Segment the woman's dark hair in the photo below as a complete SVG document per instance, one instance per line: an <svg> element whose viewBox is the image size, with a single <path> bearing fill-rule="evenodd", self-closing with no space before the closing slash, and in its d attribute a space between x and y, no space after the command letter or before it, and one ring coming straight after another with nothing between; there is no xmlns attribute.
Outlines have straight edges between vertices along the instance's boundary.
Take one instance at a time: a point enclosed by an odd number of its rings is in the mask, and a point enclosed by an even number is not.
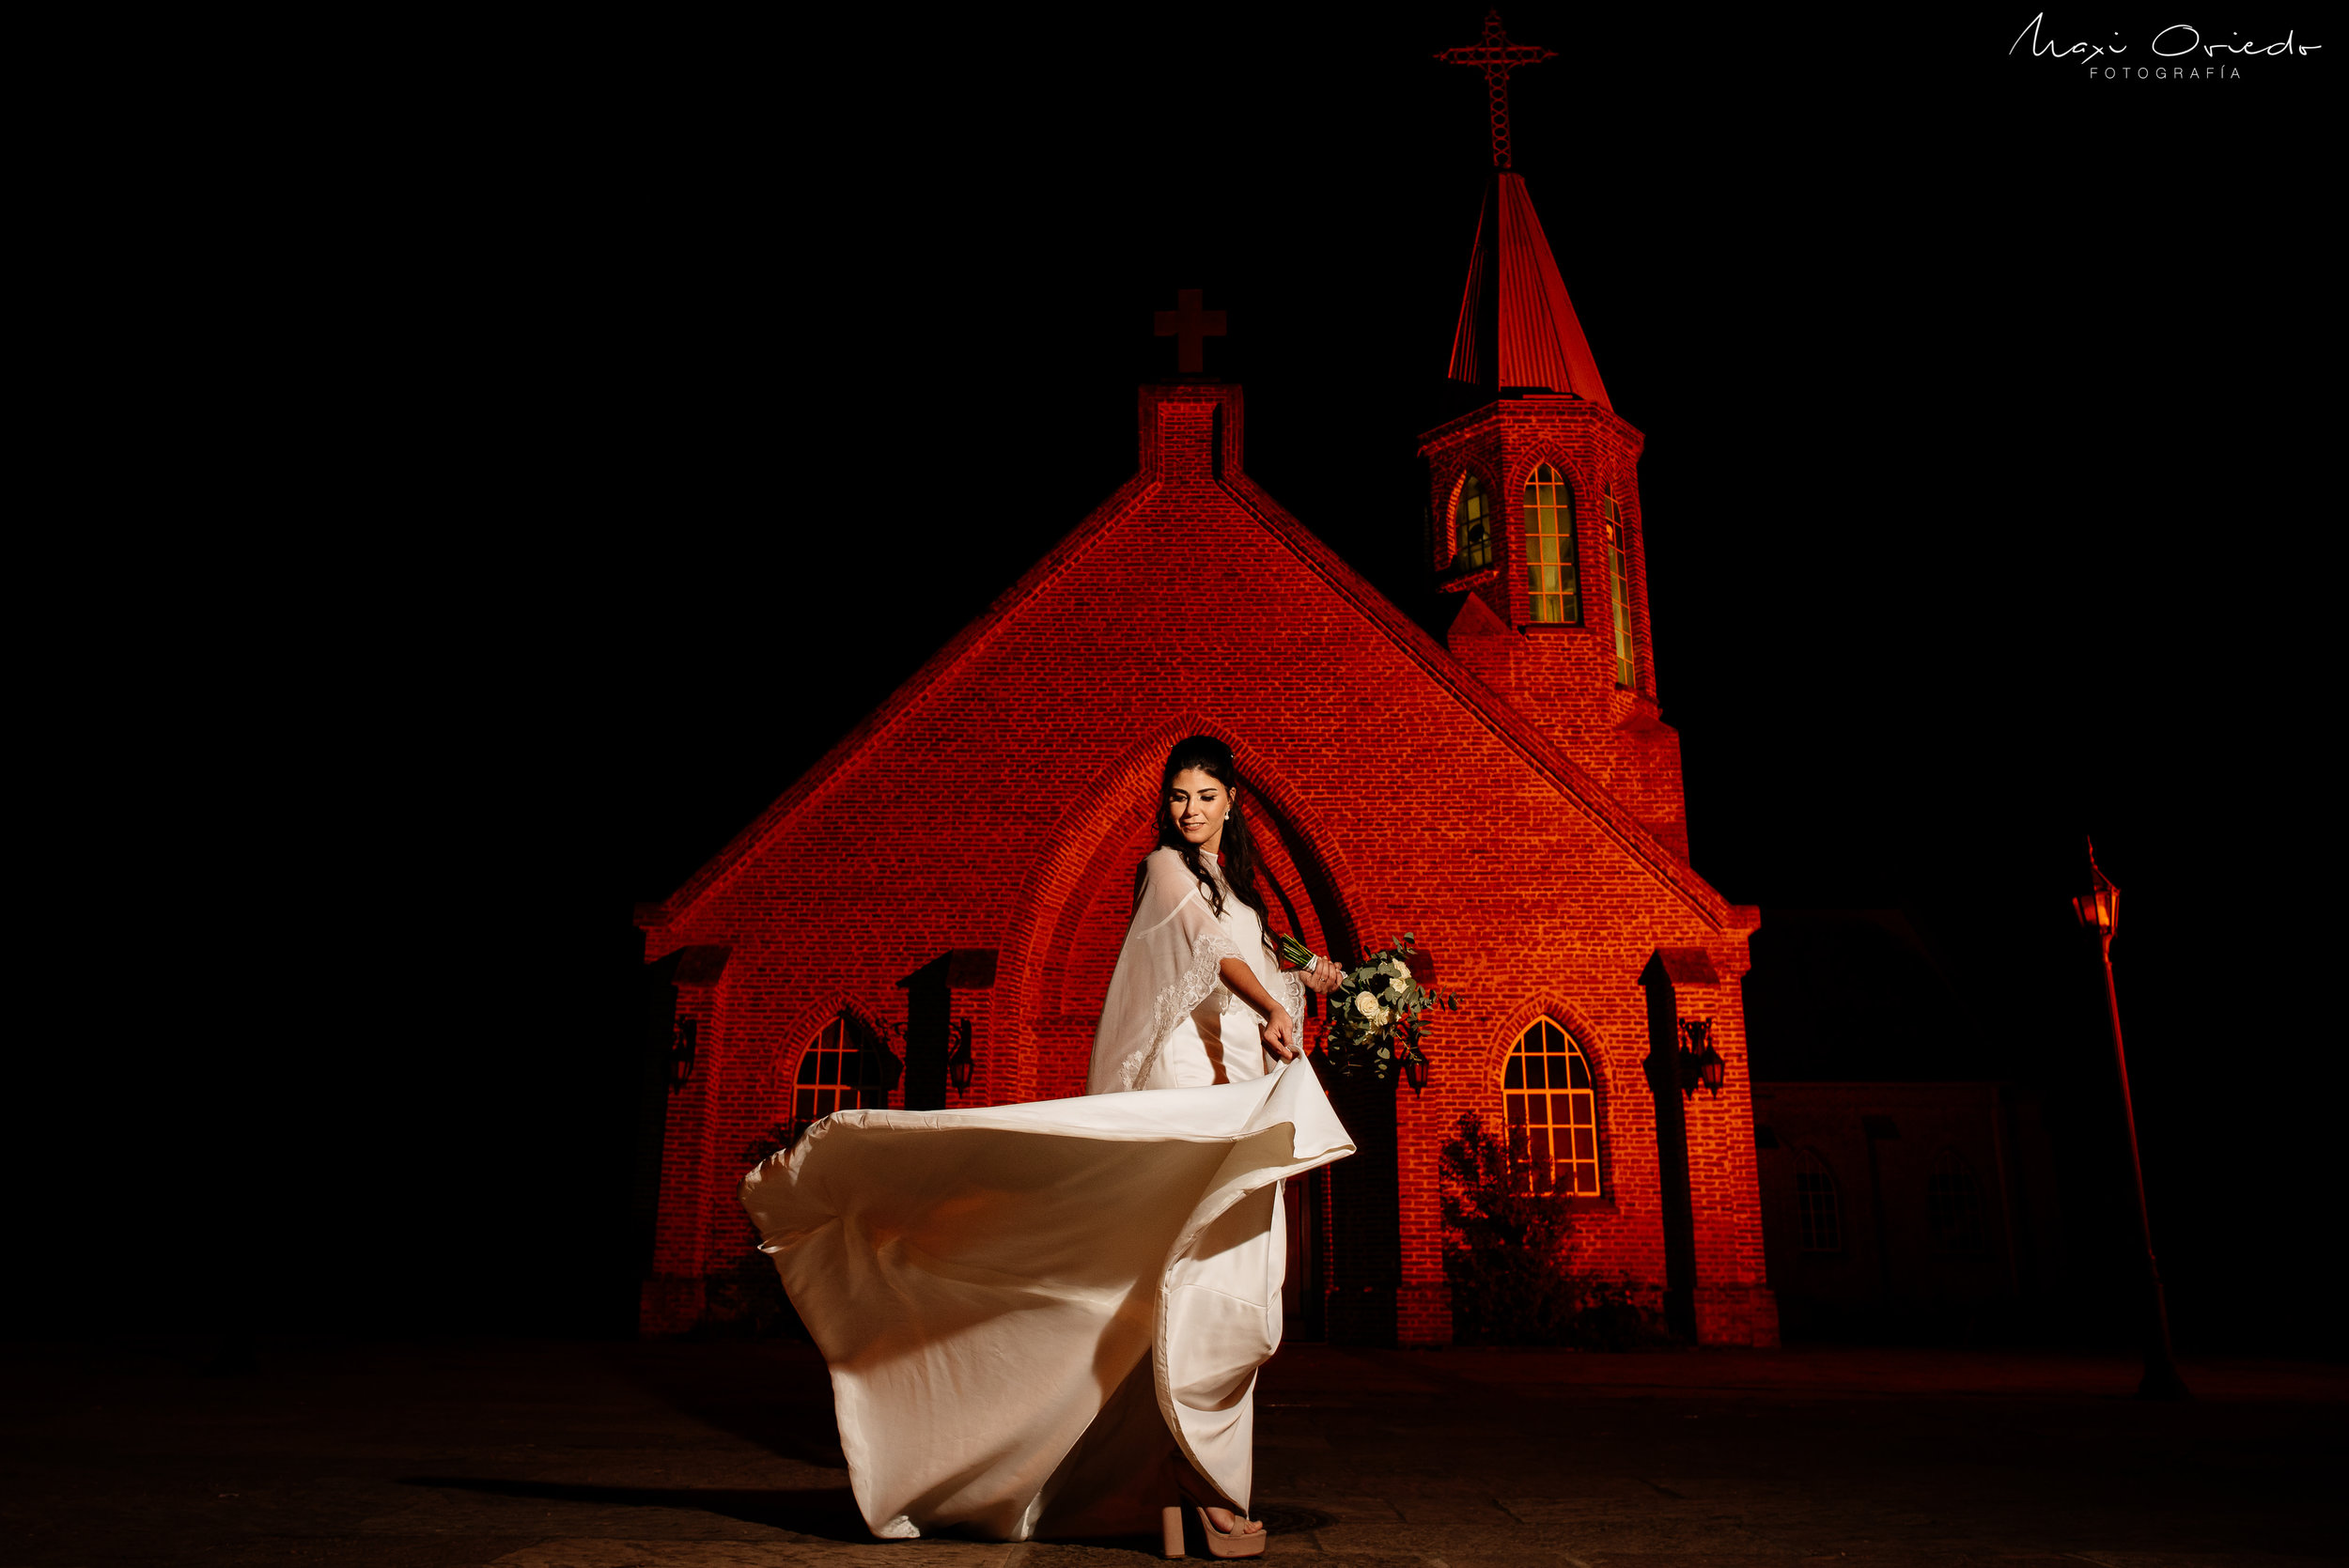
<svg viewBox="0 0 2349 1568"><path fill-rule="evenodd" d="M1189 769L1202 770L1224 785L1230 803L1220 841L1224 878L1235 895L1257 915L1267 951L1276 953L1268 908L1258 886L1256 859L1252 838L1241 811L1241 786L1230 747L1211 736L1192 736L1175 743L1167 756L1153 810L1157 848L1174 848L1199 881L1213 912L1220 918L1225 908L1224 889L1202 862L1200 847L1187 840L1173 824L1166 796L1177 775ZM1147 856L1135 874L1134 899L1137 908L1147 880Z"/></svg>

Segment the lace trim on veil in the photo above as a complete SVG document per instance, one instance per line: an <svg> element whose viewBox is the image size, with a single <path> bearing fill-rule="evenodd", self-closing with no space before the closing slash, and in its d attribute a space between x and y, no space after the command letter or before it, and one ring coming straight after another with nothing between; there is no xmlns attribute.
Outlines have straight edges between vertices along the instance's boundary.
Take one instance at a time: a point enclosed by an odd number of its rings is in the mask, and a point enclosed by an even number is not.
<svg viewBox="0 0 2349 1568"><path fill-rule="evenodd" d="M1273 993L1288 1010L1296 1029L1301 1033L1306 1018L1305 986L1300 971L1283 970L1276 973ZM1295 1042L1300 1051L1305 1048L1301 1038Z"/></svg>
<svg viewBox="0 0 2349 1568"><path fill-rule="evenodd" d="M1153 1030L1149 1048L1119 1063L1117 1077L1121 1090L1131 1092L1149 1072L1176 1027L1208 994L1219 982L1219 969L1223 958L1242 956L1235 944L1219 931L1202 932L1188 965L1178 977L1162 987L1155 1000Z"/></svg>

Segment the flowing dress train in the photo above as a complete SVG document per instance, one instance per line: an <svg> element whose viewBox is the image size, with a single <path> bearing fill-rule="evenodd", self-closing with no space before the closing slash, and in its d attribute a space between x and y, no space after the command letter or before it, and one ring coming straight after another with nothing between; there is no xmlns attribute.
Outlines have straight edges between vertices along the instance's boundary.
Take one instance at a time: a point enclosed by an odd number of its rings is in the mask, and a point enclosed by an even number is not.
<svg viewBox="0 0 2349 1568"><path fill-rule="evenodd" d="M741 1197L832 1373L840 1434L857 1503L876 1536L924 1536L950 1528L1006 1540L1153 1530L1159 1508L1185 1495L1246 1510L1251 1498L1254 1376L1279 1343L1286 1252L1281 1181L1353 1152L1307 1063L1266 1064L1254 1014L1220 982L1221 959L1239 955L1297 1017L1303 988L1264 955L1254 914L1230 896L1219 918L1175 851L1156 851L1106 1001L1085 1097L965 1110L836 1112L746 1177Z"/></svg>

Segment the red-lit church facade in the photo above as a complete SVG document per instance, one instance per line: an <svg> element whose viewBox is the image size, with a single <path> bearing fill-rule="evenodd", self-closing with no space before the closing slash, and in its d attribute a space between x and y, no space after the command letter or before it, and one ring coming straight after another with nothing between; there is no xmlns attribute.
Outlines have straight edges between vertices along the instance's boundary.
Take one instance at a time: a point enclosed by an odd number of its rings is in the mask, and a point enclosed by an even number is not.
<svg viewBox="0 0 2349 1568"><path fill-rule="evenodd" d="M1464 1112L1528 1127L1528 1160L1573 1199L1577 1266L1631 1275L1682 1328L1711 1343L1774 1344L1778 1321L1765 1269L1741 990L1757 910L1730 904L1689 867L1677 736L1659 719L1647 608L1638 432L1612 411L1519 177L1498 172L1489 188L1451 372L1494 396L1423 439L1432 500L1427 567L1458 600L1440 642L1385 598L1246 475L1241 388L1194 376L1140 390L1138 472L667 901L639 910L647 950L693 1043L692 1071L669 1097L643 1330L679 1333L706 1321L751 1246L735 1191L765 1130L847 1104L974 1106L1079 1094L1167 746L1196 731L1227 739L1253 793L1241 800L1267 848L1273 914L1316 950L1346 955L1411 930L1463 1001L1432 1036L1425 1087L1332 1085L1361 1151L1292 1196L1291 1330L1356 1343L1444 1343L1453 1333L1442 1256L1438 1154ZM1727 1069L1718 1096L1681 1090L1678 1022L1702 1018Z"/></svg>

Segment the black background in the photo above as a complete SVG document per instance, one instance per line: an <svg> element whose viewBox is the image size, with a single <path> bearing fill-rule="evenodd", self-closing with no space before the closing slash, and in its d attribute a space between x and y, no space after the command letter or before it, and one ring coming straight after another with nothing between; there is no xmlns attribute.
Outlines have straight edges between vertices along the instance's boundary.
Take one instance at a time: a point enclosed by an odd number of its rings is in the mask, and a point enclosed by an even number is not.
<svg viewBox="0 0 2349 1568"><path fill-rule="evenodd" d="M788 31L381 39L364 66L332 49L260 110L225 101L152 174L183 203L172 245L134 262L157 341L151 405L196 430L176 476L225 526L162 548L150 597L171 626L114 696L151 777L91 790L137 830L107 940L163 956L78 1026L158 1092L136 1136L85 1082L27 1112L62 1150L28 1236L54 1288L20 1312L42 1323L214 1322L280 1327L605 1329L630 1310L617 1237L636 902L667 893L1132 471L1134 384L1172 368L1149 316L1191 286L1230 317L1208 367L1247 386L1250 472L1399 602L1415 603L1422 484L1414 436L1454 408L1441 377L1487 159L1481 80L1429 55L1477 37L1481 11L1451 5L1392 18L1234 8L848 19ZM1519 5L1510 32L1560 52L1515 78L1514 146L1618 412L1639 427L1659 696L1684 740L1695 865L1732 899L1771 906L1903 906L1951 956L1966 986L1964 1059L1919 1062L1885 1019L1882 1077L2018 1078L2047 1088L2077 1170L2117 1170L2110 1073L2068 899L2084 886L2083 832L2127 894L2116 953L2155 1212L2186 1348L2319 1347L2317 1201L2332 1056L2304 992L2336 964L2314 911L2332 835L2310 753L2325 724L2317 366L2338 360L2337 318L2311 233L2324 192L2308 132L2328 54L2252 60L2220 82L2092 81L2078 66L2009 51L2029 13L1836 24ZM2065 1218L2091 1278L2110 1279L2127 1240L2116 1186L2082 1177ZM1039 762L1035 737L1011 735L956 834ZM2123 40L2147 64L2143 24L2082 13L2045 36ZM2203 32L2275 37L2302 18L2232 10ZM192 613L172 578L221 584Z"/></svg>

